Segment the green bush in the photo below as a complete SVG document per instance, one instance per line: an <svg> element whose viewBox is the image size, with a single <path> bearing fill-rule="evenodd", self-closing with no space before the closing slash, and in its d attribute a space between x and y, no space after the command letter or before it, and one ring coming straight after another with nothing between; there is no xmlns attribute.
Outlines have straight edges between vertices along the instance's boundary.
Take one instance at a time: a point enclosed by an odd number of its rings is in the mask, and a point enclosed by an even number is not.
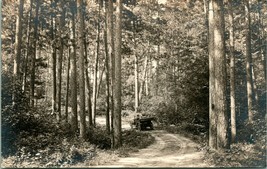
<svg viewBox="0 0 267 169"><path fill-rule="evenodd" d="M93 144L95 144L98 148L103 149L110 149L111 147L111 141L110 136L105 129L105 128L97 126L96 128L90 128L87 134L88 141Z"/></svg>

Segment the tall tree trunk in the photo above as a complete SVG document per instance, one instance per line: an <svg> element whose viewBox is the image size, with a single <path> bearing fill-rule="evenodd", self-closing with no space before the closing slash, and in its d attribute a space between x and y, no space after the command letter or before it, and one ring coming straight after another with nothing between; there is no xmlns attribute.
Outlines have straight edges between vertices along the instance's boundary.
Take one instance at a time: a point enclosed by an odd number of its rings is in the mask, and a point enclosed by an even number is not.
<svg viewBox="0 0 267 169"><path fill-rule="evenodd" d="M114 45L115 53L115 65L114 69L115 73L114 88L114 118L113 122L114 128L114 148L119 148L122 144L121 122L121 55L122 27L121 22L122 24L122 0L117 0L116 3L117 3L116 10L115 36L115 41Z"/></svg>
<svg viewBox="0 0 267 169"><path fill-rule="evenodd" d="M257 80L257 76L255 72L255 67L253 66L251 67L252 71L252 74L253 88L254 97L255 101L254 105L257 110L258 102L258 93Z"/></svg>
<svg viewBox="0 0 267 169"><path fill-rule="evenodd" d="M79 61L78 59L79 65L79 93L80 91L79 95L80 115L80 137L84 139L85 139L86 135L86 129L85 110L85 89L84 64L84 26L83 9L84 3L83 5L83 0L77 0L77 6L78 12L77 19L79 22L78 38L79 54Z"/></svg>
<svg viewBox="0 0 267 169"><path fill-rule="evenodd" d="M96 94L96 98L98 98L99 97L100 89L102 83L103 75L105 71L106 67L105 66L105 62L107 61L104 61L104 65L99 78L99 82L97 88ZM99 72L100 72L100 71L99 70Z"/></svg>
<svg viewBox="0 0 267 169"><path fill-rule="evenodd" d="M65 14L64 1L61 1L60 4L62 10L61 13L59 27L59 33L61 36L60 41L59 52L58 63L58 67L57 74L58 72L57 79L58 77L57 92L57 105L58 103L57 110L58 119L60 122L61 118L61 94L62 76L62 60L64 52L64 44L62 36L63 34L63 30L65 22Z"/></svg>
<svg viewBox="0 0 267 169"><path fill-rule="evenodd" d="M51 35L52 43L51 47L52 61L52 112L53 114L56 113L56 95L57 91L56 84L56 58L55 35L55 28L54 28L56 24L54 23L55 21L55 14L53 13L51 13ZM54 4L53 0L51 0L51 7L53 10L55 4Z"/></svg>
<svg viewBox="0 0 267 169"><path fill-rule="evenodd" d="M30 45L30 38L31 26L32 12L33 0L30 0L30 9L28 18L27 33L27 38L26 36L27 40L26 48L25 57L24 65L23 78L23 82L22 89L24 92L28 89L26 89L27 85L27 78L28 66L29 58L29 54L31 50Z"/></svg>
<svg viewBox="0 0 267 169"><path fill-rule="evenodd" d="M109 114L110 108L110 103L109 99L110 95L109 76L109 59L110 55L109 57L108 39L107 35L108 23L108 4L109 3L105 2L105 15L106 19L105 23L104 36L105 52L105 64L106 72L105 70L106 80L106 130L109 134L110 132L110 112Z"/></svg>
<svg viewBox="0 0 267 169"><path fill-rule="evenodd" d="M143 75L143 76L141 80L141 84L139 94L139 101L141 101L143 90L145 84L145 80L147 73L147 59L148 59L146 54L145 59L144 66Z"/></svg>
<svg viewBox="0 0 267 169"><path fill-rule="evenodd" d="M71 93L71 102L70 100L71 106L70 122L71 124L72 132L77 132L78 128L77 106L77 74L76 55L76 43L75 38L76 40L75 33L75 13L76 12L72 11L72 17L70 23L70 40L71 44L70 49L71 51L70 56L71 62L70 69L71 79L70 83ZM73 11L76 7L76 5L74 1L72 1L72 5Z"/></svg>
<svg viewBox="0 0 267 169"><path fill-rule="evenodd" d="M260 47L261 45L260 52L262 60L263 69L264 73L265 86L267 86L266 79L267 78L266 71L267 71L266 66L266 59L265 55L267 51L267 41L263 39L264 35L263 21L262 12L261 13L262 7L262 3L264 3L260 0L257 1L258 5L258 21L260 38Z"/></svg>
<svg viewBox="0 0 267 169"><path fill-rule="evenodd" d="M68 51L68 55L67 68L67 73L66 82L67 80L66 85L66 93L65 108L65 120L67 124L68 122L68 115L69 99L69 81L70 65L70 59L71 51L69 47Z"/></svg>
<svg viewBox="0 0 267 169"><path fill-rule="evenodd" d="M147 64L146 68L145 81L145 94L147 97L149 93L148 82L149 75L148 72L148 57L146 54L146 59L147 63L146 66ZM150 54L150 50L148 54L149 56Z"/></svg>
<svg viewBox="0 0 267 169"><path fill-rule="evenodd" d="M108 0L108 4L107 19L107 36L108 48L110 64L110 75L111 79L110 84L110 96L111 100L110 104L111 110L111 123L110 121L111 127L111 144L113 148L114 146L114 128L113 124L114 110L114 87L115 73L114 68L115 70L115 64L114 49L114 45L113 26L113 0Z"/></svg>
<svg viewBox="0 0 267 169"><path fill-rule="evenodd" d="M15 88L13 94L13 102L14 106L16 104L18 100L18 95L17 97L16 91L17 87L19 87L18 83L20 83L21 72L20 68L21 52L22 54L21 50L22 32L22 22L23 12L24 0L19 0L19 12L16 19L16 30L15 45L15 49L14 66L14 72L13 70L14 80Z"/></svg>
<svg viewBox="0 0 267 169"><path fill-rule="evenodd" d="M34 101L35 85L35 63L37 52L36 53L37 47L38 25L39 19L38 21L39 13L39 7L40 3L39 0L36 0L36 9L35 14L34 31L34 54L32 55L31 66L31 92L30 90L31 98L31 107L34 107Z"/></svg>
<svg viewBox="0 0 267 169"><path fill-rule="evenodd" d="M88 126L91 128L93 125L92 110L91 95L91 91L89 75L88 68L89 70L89 62L87 56L88 58L87 53L87 48L86 35L84 38L85 55L85 61L86 67L85 71L86 85L86 91L87 95L86 99L88 100L86 100L88 111Z"/></svg>
<svg viewBox="0 0 267 169"><path fill-rule="evenodd" d="M98 64L98 50L99 42L97 42L97 50L95 56L94 74L93 85L93 102L92 109L93 123L95 127L96 124L95 120L96 116L96 107L97 91L97 80Z"/></svg>
<svg viewBox="0 0 267 169"><path fill-rule="evenodd" d="M265 44L265 55L263 51L263 62L264 74L265 78L264 76L265 82L265 92L267 88L267 72L266 74L267 70L266 66L267 64L267 41Z"/></svg>
<svg viewBox="0 0 267 169"><path fill-rule="evenodd" d="M135 83L135 113L139 112L138 111L139 101L139 84L138 86L139 81L138 66L138 57L136 51L136 21L134 21L133 30L134 28L133 32L134 46L134 59L135 57L134 63L134 67Z"/></svg>
<svg viewBox="0 0 267 169"><path fill-rule="evenodd" d="M252 65L251 46L251 27L250 29L251 24L250 13L250 9L249 0L245 0L245 8L246 26L246 70L247 88L247 93L248 111L248 119L249 123L252 123L253 121L253 102L254 98L253 94L253 90L252 71Z"/></svg>
<svg viewBox="0 0 267 169"><path fill-rule="evenodd" d="M208 34L209 40L209 147L213 149L216 149L217 147L217 117L215 113L215 100L214 96L215 90L215 76L214 63L215 65L214 58L214 16L213 1L211 0L209 0L209 30L209 36Z"/></svg>
<svg viewBox="0 0 267 169"><path fill-rule="evenodd" d="M157 47L157 58L155 64L156 62L155 69L155 93L156 97L158 94L158 90L159 86L158 88L159 85L158 83L159 79L158 78L159 74L158 69L160 54L160 44L158 44Z"/></svg>
<svg viewBox="0 0 267 169"><path fill-rule="evenodd" d="M234 44L234 21L232 4L232 0L230 0L228 1L229 7L229 19L230 27L229 25L230 39L230 99L231 117L231 142L236 142L236 114L235 93L235 67Z"/></svg>
<svg viewBox="0 0 267 169"><path fill-rule="evenodd" d="M214 52L215 74L215 112L218 118L217 123L217 149L220 150L227 148L229 148L228 125L228 117L226 95L227 97L226 91L227 93L226 86L227 88L226 62L225 53L224 22L223 1L219 0L214 0L213 4L214 10Z"/></svg>

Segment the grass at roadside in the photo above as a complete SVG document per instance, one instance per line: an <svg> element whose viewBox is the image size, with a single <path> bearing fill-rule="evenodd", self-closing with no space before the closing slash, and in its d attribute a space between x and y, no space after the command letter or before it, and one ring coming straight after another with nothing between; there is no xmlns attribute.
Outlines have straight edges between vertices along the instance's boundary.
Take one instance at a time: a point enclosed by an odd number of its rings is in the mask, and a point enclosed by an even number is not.
<svg viewBox="0 0 267 169"><path fill-rule="evenodd" d="M110 147L109 136L105 132L103 127L98 127L94 129L94 139L90 139L86 141L82 141L77 137L72 138L68 137L65 138L61 135L47 134L37 135L24 134L20 139L25 141L16 154L8 157L2 158L2 162L1 166L10 168L33 167L82 167L87 166L104 164L108 162L114 161L118 158L128 156L132 152L138 151L139 149L144 148L151 144L156 140L149 133L132 130L127 130L122 132L123 139L123 143L122 147L116 150L111 150ZM43 146L35 146L41 144Z"/></svg>

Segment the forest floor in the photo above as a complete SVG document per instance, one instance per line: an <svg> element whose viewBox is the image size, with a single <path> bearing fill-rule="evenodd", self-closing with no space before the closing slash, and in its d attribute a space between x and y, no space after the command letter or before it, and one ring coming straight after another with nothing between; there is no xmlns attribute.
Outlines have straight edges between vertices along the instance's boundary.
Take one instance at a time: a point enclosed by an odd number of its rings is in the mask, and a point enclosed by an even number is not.
<svg viewBox="0 0 267 169"><path fill-rule="evenodd" d="M141 149L137 152L132 152L126 157L119 157L113 161L109 161L102 165L90 166L91 167L123 167L209 167L213 166L203 160L205 152L199 149L200 145L189 139L185 137L178 134L171 134L164 130L152 130L148 131L141 131L144 132L148 132L155 138L155 142L151 145L146 148ZM122 122L122 129L129 129L130 127L129 123ZM99 117L97 120L98 123L103 124L105 123L105 119Z"/></svg>
<svg viewBox="0 0 267 169"><path fill-rule="evenodd" d="M112 150L96 148L94 145L86 142L82 143L79 141L64 139L63 143L56 142L56 145L50 144L44 149L36 149L36 152L27 153L23 153L25 147L20 149L20 153L14 156L10 156L1 160L1 167L21 168L24 167L40 167L44 168L49 167L71 167L86 168L90 167L97 168L110 167L114 168L119 167L212 167L211 163L204 160L205 152L201 144L197 143L188 137L186 137L181 134L171 133L166 130L163 130L154 125L155 130L140 131L132 130L131 129L130 121L134 118L130 116L122 117L122 126L124 142L125 145L121 148L117 150ZM34 137L32 139L26 138L27 143L33 141L32 144L39 144L39 142L45 139L49 140L52 138ZM96 121L98 126L105 126L105 116L97 116ZM55 136L54 140L63 141ZM96 135L98 138L100 135Z"/></svg>

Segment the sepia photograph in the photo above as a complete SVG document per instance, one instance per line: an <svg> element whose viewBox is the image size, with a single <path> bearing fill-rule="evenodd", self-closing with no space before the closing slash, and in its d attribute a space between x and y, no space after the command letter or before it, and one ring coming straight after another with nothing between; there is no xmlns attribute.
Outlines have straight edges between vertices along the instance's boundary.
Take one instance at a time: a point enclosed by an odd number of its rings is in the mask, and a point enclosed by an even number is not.
<svg viewBox="0 0 267 169"><path fill-rule="evenodd" d="M267 128L266 99L267 77L266 73L267 53L267 0L1 0L1 94L1 168L222 168L233 168L267 168L266 145Z"/></svg>

